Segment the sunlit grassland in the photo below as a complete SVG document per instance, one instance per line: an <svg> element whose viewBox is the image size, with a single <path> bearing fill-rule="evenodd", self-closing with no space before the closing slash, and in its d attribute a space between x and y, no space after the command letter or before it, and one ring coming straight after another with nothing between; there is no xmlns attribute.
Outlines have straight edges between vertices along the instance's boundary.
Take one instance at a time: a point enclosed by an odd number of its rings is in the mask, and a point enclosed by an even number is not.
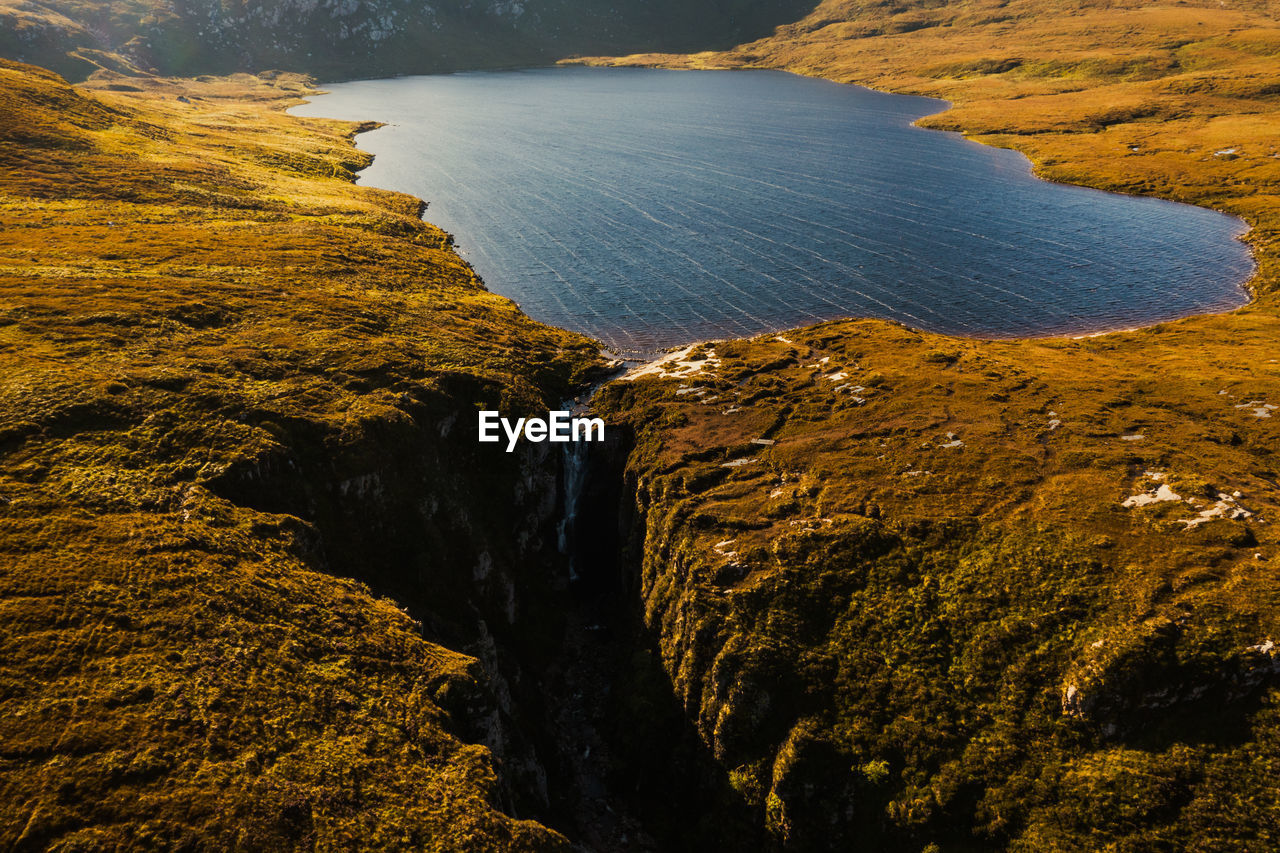
<svg viewBox="0 0 1280 853"><path fill-rule="evenodd" d="M833 838L890 849L1119 849L1270 850L1280 829L1274 645L1280 626L1276 515L1280 508L1280 333L1276 292L1280 274L1280 34L1274 3L1024 3L824 3L806 20L731 52L590 61L714 68L766 67L948 99L952 108L920 123L1026 152L1041 177L1211 206L1244 217L1258 266L1252 303L1236 311L1088 338L1005 341L950 339L874 321L848 321L705 347L691 356L702 368L607 386L597 404L638 433L629 469L644 527L635 544L643 562L638 587L676 690L740 792L777 836L801 847Z"/></svg>
<svg viewBox="0 0 1280 853"><path fill-rule="evenodd" d="M440 231L419 221L419 201L350 184L367 159L349 144L354 125L288 119L282 110L307 90L300 77L240 78L194 82L106 80L78 90L35 68L0 63L0 662L0 847L266 849L282 844L395 849L539 849L561 845L555 833L500 812L497 779L489 750L465 743L446 708L483 707L484 688L474 660L423 639L423 629L396 605L331 572L352 573L337 539L376 538L396 471L417 471L423 432L482 403L544 408L596 361L593 342L528 321L510 302L486 292ZM326 539L298 514L326 512L334 494L358 493L366 516ZM444 571L418 584L447 613L469 597ZM290 496L278 496L280 478L294 483Z"/></svg>
<svg viewBox="0 0 1280 853"><path fill-rule="evenodd" d="M883 849L1272 849L1280 827L1275 696L1280 480L1280 351L1276 316L1280 33L1271 4L1048 4L1023 0L1008 4L823 4L806 20L736 52L626 60L707 67L771 67L950 99L953 108L922 123L1025 151L1043 177L1204 204L1244 216L1258 263L1254 302L1238 311L1081 340L977 341L923 334L874 320L841 322L694 351L695 373L608 386L596 405L638 438L627 472L639 510L637 590L676 694L738 791L777 837L798 846L877 845ZM305 91L298 78L168 81L104 79L78 91L30 70L5 67L0 92L0 510L3 839L92 849L139 836L170 846L192 837L234 848L240 831L268 840L478 849L554 845L553 835L493 810L494 774L483 749L462 745L443 707L466 706L477 689L471 660L427 641L398 607L322 570L313 527L254 492L275 477L322 504L338 482L346 506L379 500L365 455L387 470L421 452L423 430L474 404L545 407L594 361L589 341L535 324L478 285L411 199L349 184L363 160L343 123L286 119L279 109ZM468 566L456 581L435 570L415 577L450 605L467 602ZM641 702L620 717L634 743L651 743ZM1178 498L1125 506L1165 485Z"/></svg>

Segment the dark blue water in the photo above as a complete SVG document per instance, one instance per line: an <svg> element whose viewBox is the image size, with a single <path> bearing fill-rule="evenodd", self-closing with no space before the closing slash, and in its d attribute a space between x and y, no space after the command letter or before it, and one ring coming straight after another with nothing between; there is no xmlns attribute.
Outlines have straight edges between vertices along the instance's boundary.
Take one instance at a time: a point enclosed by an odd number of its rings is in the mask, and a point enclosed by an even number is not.
<svg viewBox="0 0 1280 853"><path fill-rule="evenodd" d="M593 335L615 351L636 355L700 339L744 336L846 316L878 316L934 331L988 337L1081 333L1127 327L1239 306L1248 299L1241 285L1253 271L1240 220L1205 209L1039 181L1022 155L911 126L914 120L945 106L937 100L886 94L778 72L697 72L636 69L558 68L338 83L295 114L390 122L359 140L376 158L361 181L428 199L427 219L455 235L459 249L492 290L512 298L537 319Z"/></svg>

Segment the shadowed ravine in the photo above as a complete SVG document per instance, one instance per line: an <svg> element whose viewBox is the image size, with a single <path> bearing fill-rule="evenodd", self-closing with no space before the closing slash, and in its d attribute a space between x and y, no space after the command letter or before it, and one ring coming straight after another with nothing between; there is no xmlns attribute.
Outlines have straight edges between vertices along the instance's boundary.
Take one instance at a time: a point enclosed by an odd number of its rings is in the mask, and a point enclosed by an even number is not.
<svg viewBox="0 0 1280 853"><path fill-rule="evenodd" d="M1247 220L1258 269L1247 306L1096 337L981 340L866 318L691 346L644 376L602 385L590 397L610 440L566 459L559 445L524 442L513 451L477 441L476 410L534 417L583 395L608 373L596 340L534 321L482 284L413 197L351 183L371 159L352 144L360 125L284 114L314 89L289 73L188 80L102 75L79 87L32 67L0 61L0 849L22 850L465 850L471 853L655 850L1071 853L1095 849L1269 852L1280 832L1280 362L1277 29L1269 3L1014 0L1000 5L829 1L813 18L732 54L649 60L772 65L945 98L954 108L923 122L1025 150L1046 178L1203 205L1205 221ZM668 188L648 199L622 194L677 237ZM907 126L899 139L936 139L994 161L1009 154ZM656 166L649 140L614 140L640 170ZM581 241L636 252L662 240L605 239L590 226ZM756 253L787 242L778 227L742 240ZM533 175L531 160L511 157L493 170ZM576 218L547 199L544 220ZM601 140L561 136L566 151Z"/></svg>

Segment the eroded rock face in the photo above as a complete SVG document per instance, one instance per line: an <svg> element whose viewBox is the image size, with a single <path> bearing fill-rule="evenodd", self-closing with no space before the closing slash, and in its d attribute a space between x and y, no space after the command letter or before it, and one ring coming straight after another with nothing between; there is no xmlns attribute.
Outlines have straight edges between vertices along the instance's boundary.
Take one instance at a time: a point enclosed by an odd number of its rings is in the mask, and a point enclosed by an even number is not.
<svg viewBox="0 0 1280 853"><path fill-rule="evenodd" d="M532 744L540 721L521 710L521 684L537 682L524 669L546 664L521 655L525 643L556 634L554 619L546 610L548 599L563 574L554 533L559 517L559 455L539 445L523 444L518 453L505 454L477 441L475 426L462 402L500 392L497 386L452 379L435 388L405 395L395 417L369 421L339 436L299 428L269 452L232 466L208 482L208 488L223 498L258 511L302 520L310 531L314 561L330 573L359 579L406 608L424 627L429 638L475 657L475 686L461 697L454 688L449 701L458 728L467 738L490 748L501 762L505 802L521 813L545 813L547 808L546 771ZM439 424L458 424L441 437Z"/></svg>
<svg viewBox="0 0 1280 853"><path fill-rule="evenodd" d="M943 354L944 339L874 323L849 322L715 345L716 362L697 377L704 394L685 394L687 378L658 372L604 388L596 405L638 431L626 474L635 502L636 585L646 623L686 717L777 846L789 850L918 850L932 846L1068 850L1098 833L1135 845L1192 833L1210 846L1248 834L1247 821L1211 818L1237 797L1269 796L1259 756L1271 748L1278 720L1270 702L1276 671L1267 618L1256 618L1249 600L1272 600L1266 586L1267 512L1187 526L1181 500L1123 503L1123 496L1146 491L1154 455L1190 456L1199 428L1139 453L1114 437L1115 452L1080 452L1098 435L1123 436L1105 407L1068 422L1059 412L1084 409L1079 368L993 354L978 341ZM1268 478L1237 487L1234 476L1267 456L1225 442L1216 459L1197 458L1198 475L1169 475L1178 495L1242 494L1270 508L1278 497ZM872 392L853 400L828 378L834 372ZM1261 803L1247 820L1269 820Z"/></svg>

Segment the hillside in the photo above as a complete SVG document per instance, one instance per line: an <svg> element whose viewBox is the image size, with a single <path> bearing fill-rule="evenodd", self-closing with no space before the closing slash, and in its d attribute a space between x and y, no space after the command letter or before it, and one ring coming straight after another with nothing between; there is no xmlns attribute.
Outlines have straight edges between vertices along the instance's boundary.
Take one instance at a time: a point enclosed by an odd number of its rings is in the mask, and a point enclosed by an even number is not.
<svg viewBox="0 0 1280 853"><path fill-rule="evenodd" d="M785 849L999 849L1036 850L1129 849L1266 850L1280 825L1274 742L1280 731L1275 699L1280 669L1273 638L1280 632L1277 433L1280 374L1273 309L1079 341L980 342L923 334L875 321L851 321L695 348L660 373L608 386L597 399L597 408L636 430L623 499L635 516L631 584L683 707L739 792Z"/></svg>
<svg viewBox="0 0 1280 853"><path fill-rule="evenodd" d="M79 80L98 67L119 71L193 75L281 69L308 72L332 79L540 64L571 54L649 49L688 50L727 46L770 33L775 25L792 21L812 8L813 0L656 0L619 4L593 0L444 0L432 4L405 0L277 0L248 4L206 0L109 0L0 0L0 56L42 65Z"/></svg>
<svg viewBox="0 0 1280 853"><path fill-rule="evenodd" d="M565 849L564 837L510 814L546 806L507 679L530 657L476 658L519 625L551 634L534 595L515 591L518 577L544 572L553 521L556 469L531 456L495 467L469 433L476 404L545 410L596 364L593 342L528 321L511 303L485 291L438 230L419 221L417 199L351 186L352 172L367 161L350 146L351 125L288 119L280 112L306 90L300 79L240 77L204 83L112 80L78 91L48 72L3 62L0 72L0 640L0 849L192 849ZM524 532L520 540L491 537L493 528Z"/></svg>
<svg viewBox="0 0 1280 853"><path fill-rule="evenodd" d="M596 403L634 427L638 437L625 474L635 513L633 584L685 712L775 839L788 849L1270 850L1280 829L1280 790L1274 780L1280 603L1276 597L1280 360L1277 286L1280 220L1280 22L1275 4L1257 3L827 3L775 36L722 53L592 60L683 67L768 67L949 99L953 109L920 122L1026 152L1043 177L1207 205L1245 217L1259 267L1253 304L1233 313L1087 339L997 342L950 339L862 320L695 348L648 377L607 387Z"/></svg>
<svg viewBox="0 0 1280 853"><path fill-rule="evenodd" d="M566 475L560 459L531 450L513 460L479 452L468 421L477 405L543 410L599 374L593 342L534 323L482 288L411 198L354 186L353 125L283 117L306 83L288 73L179 81L101 74L80 88L26 66L0 68L0 455L0 712L0 847L106 850L136 844L197 849L615 849L1272 851L1280 834L1280 577L1280 302L1280 12L1274 3L829 2L772 37L723 52L593 60L702 67L772 67L950 99L954 107L924 123L1027 152L1043 177L1213 206L1246 218L1259 270L1246 308L1088 339L959 340L861 319L691 348L640 378L607 384L594 399L616 442L590 456L573 553L582 580L572 588L555 540Z"/></svg>

